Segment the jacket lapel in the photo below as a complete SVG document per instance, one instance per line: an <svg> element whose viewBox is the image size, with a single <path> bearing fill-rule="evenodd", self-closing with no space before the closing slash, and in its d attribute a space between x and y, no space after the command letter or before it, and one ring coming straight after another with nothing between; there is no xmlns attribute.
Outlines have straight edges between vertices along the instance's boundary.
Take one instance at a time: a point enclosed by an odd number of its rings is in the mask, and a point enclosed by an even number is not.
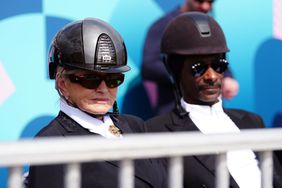
<svg viewBox="0 0 282 188"><path fill-rule="evenodd" d="M91 132L90 132L86 129L85 129L72 119L64 113L60 112L57 118L57 119L63 128L64 129L63 134L63 136L87 135L93 135L97 136L99 135ZM135 177L141 179L149 184L151 184L151 182L147 175L149 173L144 169L149 169L150 167L149 160L138 160L140 161L135 161ZM124 134L132 133L132 129L131 129L129 124L123 118L115 117L111 116L113 122L122 132ZM120 162L118 161L104 161L115 167L120 168Z"/></svg>
<svg viewBox="0 0 282 188"><path fill-rule="evenodd" d="M169 130L173 132L188 131L199 131L199 130L188 115L184 117L180 117L175 113L171 113L170 116L171 114L172 123L166 124L166 126ZM201 156L192 156L199 162L209 171L213 174L214 174L215 170L214 164L215 160L214 156L208 155L203 155ZM187 139L189 139L188 137Z"/></svg>
<svg viewBox="0 0 282 188"><path fill-rule="evenodd" d="M85 129L72 119L62 112L61 112L58 118L59 121L62 126L65 130L65 136L84 135L94 135L98 136L98 134L92 133ZM137 160L139 161L135 161L135 177L141 179L149 184L152 184L147 175L147 173L145 169L149 169L150 167L149 160ZM123 134L133 133L131 128L129 124L124 119L117 117L115 117L111 116L112 119L115 125L116 126L121 130ZM120 168L120 162L118 161L104 161L106 162L113 166L117 168Z"/></svg>
<svg viewBox="0 0 282 188"><path fill-rule="evenodd" d="M133 133L132 128L131 130L130 126L127 121L126 121L122 118L119 116L111 116L111 118L116 127L118 127L121 131L124 134Z"/></svg>
<svg viewBox="0 0 282 188"><path fill-rule="evenodd" d="M170 115L171 122L166 122L165 125L169 131L174 132L191 131L199 131L199 130L189 117L189 114L183 117L181 117L174 112L172 112L168 115Z"/></svg>
<svg viewBox="0 0 282 188"><path fill-rule="evenodd" d="M173 132L184 131L199 131L199 130L195 124L193 122L189 116L189 114L188 113L185 117L181 117L174 112L170 113L170 114L172 122L171 123L167 123L166 126L169 130ZM202 155L198 156L193 156L196 160L204 166L209 172L215 176L215 156L213 155ZM232 120L236 125L239 124L241 125L241 121L240 121L243 117L242 115L238 113L227 113L228 115L230 114ZM233 179L231 175L230 176L230 187L234 188L238 188L238 186L234 179Z"/></svg>
<svg viewBox="0 0 282 188"><path fill-rule="evenodd" d="M230 118L240 130L245 129L249 129L260 128L262 127L254 127L252 121L248 120L244 113L240 113L240 111L228 109L224 109L224 111ZM234 186L235 188L235 184L238 188L238 186L233 178L232 177L230 184ZM259 156L258 158L257 152L254 152L258 161L259 161Z"/></svg>
<svg viewBox="0 0 282 188"><path fill-rule="evenodd" d="M63 133L65 137L66 136L77 136L90 135L99 136L98 134L90 132L89 130L85 129L81 126L79 124L64 113L62 112L60 112L58 117L57 118L59 122L64 129ZM114 166L115 167L119 167L119 162L117 161L104 161Z"/></svg>
<svg viewBox="0 0 282 188"><path fill-rule="evenodd" d="M259 122L252 120L253 119L247 118L250 116L246 116L245 113L241 113L240 111L228 109L224 109L224 111L231 119L236 125L239 129L246 129L263 128L264 126L264 125L259 123Z"/></svg>
<svg viewBox="0 0 282 188"><path fill-rule="evenodd" d="M64 112L60 111L59 115L58 115L57 119L63 129L62 133L65 134L62 136L70 136L87 135L97 135L97 134L89 132L89 131L81 126L75 121L65 114Z"/></svg>
<svg viewBox="0 0 282 188"><path fill-rule="evenodd" d="M75 121L68 116L63 112L60 112L57 118L61 125L64 129L65 135L71 136L72 135L98 135L98 134L90 132L86 129L84 128ZM122 132L123 133L132 133L132 131L130 128L128 123L122 119L120 118L111 116L111 118L115 126L117 126Z"/></svg>
<svg viewBox="0 0 282 188"><path fill-rule="evenodd" d="M251 128L248 125L250 124L246 123L246 121L242 121L242 120L244 117L244 115L243 114L236 111L225 109L224 110L224 111L230 118L235 124L239 129L244 129Z"/></svg>

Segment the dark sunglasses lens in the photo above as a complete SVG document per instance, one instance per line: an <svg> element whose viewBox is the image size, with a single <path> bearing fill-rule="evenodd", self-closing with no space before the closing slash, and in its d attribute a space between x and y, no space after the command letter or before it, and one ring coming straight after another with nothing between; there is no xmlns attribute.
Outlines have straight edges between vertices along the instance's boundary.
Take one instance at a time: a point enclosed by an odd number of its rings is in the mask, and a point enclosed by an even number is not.
<svg viewBox="0 0 282 188"><path fill-rule="evenodd" d="M99 79L95 79L87 80L89 79L85 80L81 80L80 82L80 86L81 85L86 88L89 89L94 89L99 88L97 87L101 84L102 80L103 79L97 78Z"/></svg>
<svg viewBox="0 0 282 188"><path fill-rule="evenodd" d="M88 89L94 89L98 88L98 87L100 84L102 80L102 78L98 77L89 77L85 76L81 77L83 76L68 75L68 77L72 83L76 83L79 84L84 87Z"/></svg>
<svg viewBox="0 0 282 188"><path fill-rule="evenodd" d="M108 77L105 78L106 85L110 88L114 88L117 87L123 83L124 79L124 75L123 74L120 74L116 75L112 75Z"/></svg>
<svg viewBox="0 0 282 188"><path fill-rule="evenodd" d="M124 75L122 74L112 74L114 75L100 76L92 76L94 75L88 76L82 76L68 75L69 78L71 82L80 84L82 86L88 89L94 89L98 88L102 81L105 80L106 85L110 88L114 88L122 84L124 80Z"/></svg>
<svg viewBox="0 0 282 188"><path fill-rule="evenodd" d="M204 74L205 71L207 70L208 66L203 64L204 63L198 62L200 63L194 63L196 64L192 65L192 72L194 77L198 77Z"/></svg>
<svg viewBox="0 0 282 188"><path fill-rule="evenodd" d="M197 62L199 63L195 63L192 67L192 72L194 77L198 77L203 75L207 70L209 66L209 65L201 62ZM224 59L220 59L218 60L210 65L212 68L215 71L220 74L221 74L225 72L228 66L228 61Z"/></svg>
<svg viewBox="0 0 282 188"><path fill-rule="evenodd" d="M218 60L220 61L214 63L211 65L214 70L215 72L216 70L216 72L221 74L225 72L228 66L228 64L227 60L223 59Z"/></svg>

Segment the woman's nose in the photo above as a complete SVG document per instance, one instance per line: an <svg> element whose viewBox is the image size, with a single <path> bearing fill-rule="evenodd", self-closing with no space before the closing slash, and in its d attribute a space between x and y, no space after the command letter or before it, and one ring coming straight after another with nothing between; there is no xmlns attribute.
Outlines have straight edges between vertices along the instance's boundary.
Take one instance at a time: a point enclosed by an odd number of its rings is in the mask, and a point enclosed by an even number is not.
<svg viewBox="0 0 282 188"><path fill-rule="evenodd" d="M108 88L104 80L102 80L102 81L96 90L97 91L106 91Z"/></svg>

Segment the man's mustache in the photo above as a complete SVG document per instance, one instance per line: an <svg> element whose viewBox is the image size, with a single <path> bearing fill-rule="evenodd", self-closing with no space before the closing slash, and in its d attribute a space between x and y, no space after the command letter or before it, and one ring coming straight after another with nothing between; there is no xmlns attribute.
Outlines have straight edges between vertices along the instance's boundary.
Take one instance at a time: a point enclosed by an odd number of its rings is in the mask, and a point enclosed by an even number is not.
<svg viewBox="0 0 282 188"><path fill-rule="evenodd" d="M208 82L200 85L199 84L199 89L216 88L219 88L220 89L222 85L220 82Z"/></svg>

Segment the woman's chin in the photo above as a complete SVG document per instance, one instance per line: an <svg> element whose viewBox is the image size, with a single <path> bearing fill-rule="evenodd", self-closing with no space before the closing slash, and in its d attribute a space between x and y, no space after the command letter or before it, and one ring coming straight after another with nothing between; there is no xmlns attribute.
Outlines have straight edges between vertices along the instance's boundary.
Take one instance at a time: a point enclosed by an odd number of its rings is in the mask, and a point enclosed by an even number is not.
<svg viewBox="0 0 282 188"><path fill-rule="evenodd" d="M106 114L112 107L108 105L96 105L94 106L93 106L89 108L88 107L85 111L89 112L87 113L96 114Z"/></svg>

